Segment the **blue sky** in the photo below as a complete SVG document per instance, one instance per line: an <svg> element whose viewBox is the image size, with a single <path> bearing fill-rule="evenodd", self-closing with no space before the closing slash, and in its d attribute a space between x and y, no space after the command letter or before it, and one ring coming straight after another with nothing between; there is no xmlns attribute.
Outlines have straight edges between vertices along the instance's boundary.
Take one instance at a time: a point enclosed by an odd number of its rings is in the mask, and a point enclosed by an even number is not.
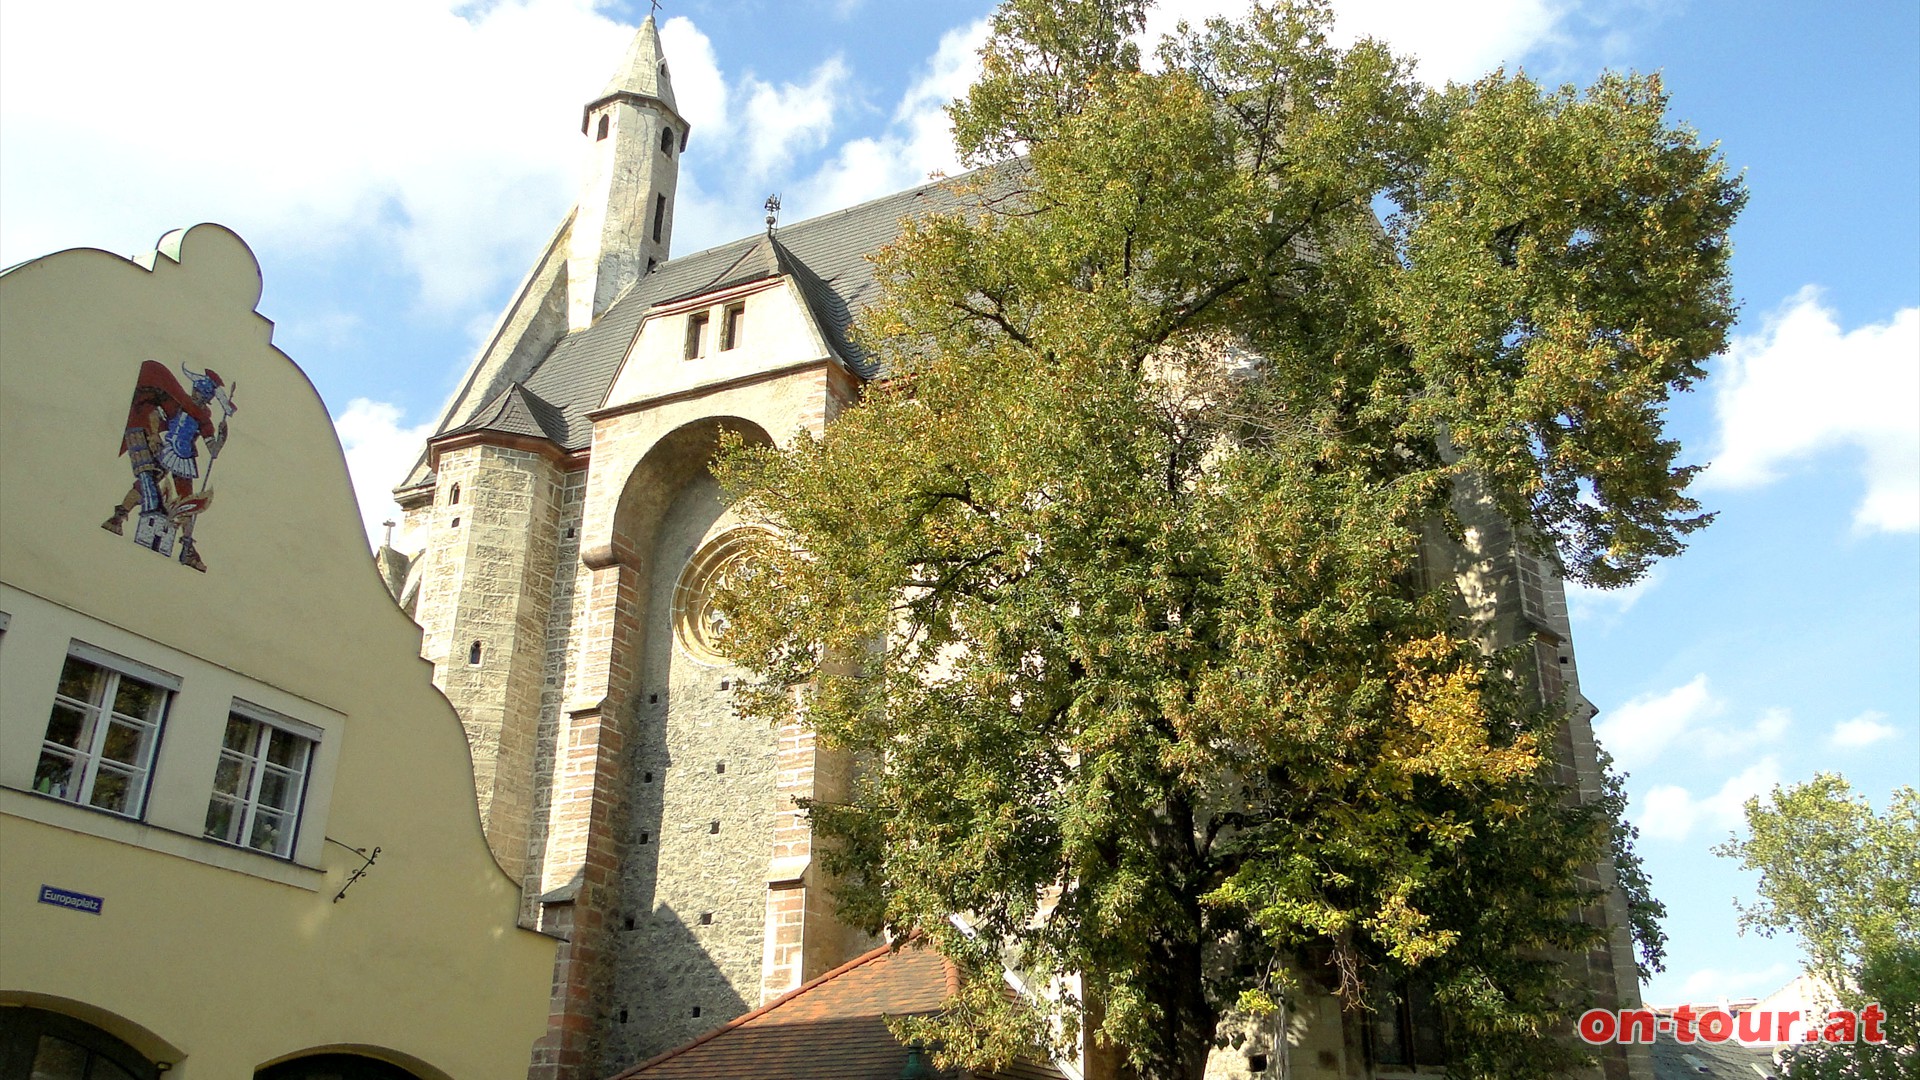
<svg viewBox="0 0 1920 1080"><path fill-rule="evenodd" d="M1716 140L1753 195L1735 234L1735 289L1744 309L1734 348L1668 417L1693 460L1713 462L1699 490L1720 520L1635 589L1573 596L1580 673L1603 738L1628 769L1643 853L1670 911L1671 963L1646 991L1655 1002L1766 993L1795 973L1794 943L1737 935L1734 899L1752 900L1753 882L1709 849L1735 829L1743 799L1824 770L1842 772L1881 808L1894 786L1920 784L1920 9L1909 0L1832 4L1634 0L1341 1L1342 32L1378 34L1420 58L1423 78L1463 80L1503 62L1550 81L1587 81L1604 66L1663 71L1675 118ZM0 265L78 245L133 255L170 228L213 219L237 229L260 254L277 343L307 370L335 415L370 524L388 514L382 493L405 469L505 297L571 203L581 145L578 108L602 86L647 5L566 0L341 0L322 6L215 0L0 1ZM687 253L756 229L765 195L780 191L790 221L882 194L954 165L939 104L967 85L989 5L978 0L752 0L730 3L685 0L660 13L677 94L694 130L683 168L674 250ZM1153 27L1235 8L1229 0L1203 0L1157 13Z"/></svg>

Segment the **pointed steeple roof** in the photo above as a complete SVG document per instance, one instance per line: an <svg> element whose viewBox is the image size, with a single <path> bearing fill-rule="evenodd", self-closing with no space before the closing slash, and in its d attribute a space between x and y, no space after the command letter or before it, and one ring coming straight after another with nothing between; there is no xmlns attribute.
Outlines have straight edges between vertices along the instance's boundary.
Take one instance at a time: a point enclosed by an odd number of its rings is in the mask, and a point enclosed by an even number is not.
<svg viewBox="0 0 1920 1080"><path fill-rule="evenodd" d="M443 433L442 437L479 432L487 432L543 438L560 445L564 443L567 433L567 423L563 411L530 391L521 382L513 382L466 423Z"/></svg>
<svg viewBox="0 0 1920 1080"><path fill-rule="evenodd" d="M610 101L621 98L658 103L677 117L678 111L654 16L649 15L636 32L621 63L599 96L587 105L583 114L583 132L586 128L588 114Z"/></svg>

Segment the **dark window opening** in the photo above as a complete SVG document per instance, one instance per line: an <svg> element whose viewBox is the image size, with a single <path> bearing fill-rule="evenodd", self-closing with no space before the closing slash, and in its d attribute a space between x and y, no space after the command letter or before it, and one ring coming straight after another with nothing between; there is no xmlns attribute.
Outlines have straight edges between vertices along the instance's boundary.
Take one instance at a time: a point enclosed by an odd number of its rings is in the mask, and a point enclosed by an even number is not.
<svg viewBox="0 0 1920 1080"><path fill-rule="evenodd" d="M692 1007L691 1013L692 1017L697 1018L702 1015L702 1011L701 1006L696 1005Z"/></svg>
<svg viewBox="0 0 1920 1080"><path fill-rule="evenodd" d="M1429 987L1419 983L1397 982L1382 988L1374 999L1368 1027L1369 1042L1375 1064L1407 1067L1442 1066L1447 1060L1442 1021Z"/></svg>
<svg viewBox="0 0 1920 1080"><path fill-rule="evenodd" d="M480 666L482 662L483 650L483 642L476 640L471 643L468 654L468 662L470 666Z"/></svg>
<svg viewBox="0 0 1920 1080"><path fill-rule="evenodd" d="M674 130L669 127L663 131L660 146L661 152L671 156L675 140Z"/></svg>
<svg viewBox="0 0 1920 1080"><path fill-rule="evenodd" d="M716 774L724 774L727 769L726 763L724 761L716 762L715 770Z"/></svg>
<svg viewBox="0 0 1920 1080"><path fill-rule="evenodd" d="M1249 1054L1248 1064L1249 1072L1256 1073L1261 1073L1267 1070L1269 1063L1268 1055L1264 1054Z"/></svg>
<svg viewBox="0 0 1920 1080"><path fill-rule="evenodd" d="M602 115L599 120L596 133L596 141L606 140L609 133L610 119L608 115Z"/></svg>
<svg viewBox="0 0 1920 1080"><path fill-rule="evenodd" d="M699 924L705 926L712 925L714 920L712 912L702 912L699 917Z"/></svg>
<svg viewBox="0 0 1920 1080"><path fill-rule="evenodd" d="M744 319L744 302L727 306L723 313L721 332L720 349L724 351L735 349L740 345Z"/></svg>
<svg viewBox="0 0 1920 1080"><path fill-rule="evenodd" d="M459 503L461 496L461 485L457 482L450 486L448 500L450 504L455 504Z"/></svg>
<svg viewBox="0 0 1920 1080"><path fill-rule="evenodd" d="M652 230L652 239L656 242L662 241L664 226L664 217L667 205L667 200L665 194L657 194L655 203Z"/></svg>
<svg viewBox="0 0 1920 1080"><path fill-rule="evenodd" d="M710 834L718 834L720 831L720 823L718 820L710 821L710 826L709 830Z"/></svg>
<svg viewBox="0 0 1920 1080"><path fill-rule="evenodd" d="M129 1044L95 1026L66 1015L29 1007L0 1007L0 1077L91 1077L95 1080L127 1078L131 1080L156 1080L162 1072L157 1065Z"/></svg>
<svg viewBox="0 0 1920 1080"><path fill-rule="evenodd" d="M637 843L641 845L646 845L650 843L650 833L643 831L639 833L639 834Z"/></svg>

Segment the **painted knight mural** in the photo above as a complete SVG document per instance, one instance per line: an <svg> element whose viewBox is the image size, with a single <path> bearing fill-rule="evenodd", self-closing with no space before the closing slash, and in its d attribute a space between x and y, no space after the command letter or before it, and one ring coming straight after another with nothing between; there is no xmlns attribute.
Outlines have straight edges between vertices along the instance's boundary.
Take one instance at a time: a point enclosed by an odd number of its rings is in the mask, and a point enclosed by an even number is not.
<svg viewBox="0 0 1920 1080"><path fill-rule="evenodd" d="M147 360L139 367L120 449L132 468L133 482L101 528L122 536L135 509L133 540L163 556L173 556L177 542L179 563L198 571L208 570L193 539L196 517L213 502L212 466L228 439L228 420L237 412L232 388L211 368L196 372L182 362L180 369L185 385L161 361ZM202 444L207 452L204 470L198 455Z"/></svg>

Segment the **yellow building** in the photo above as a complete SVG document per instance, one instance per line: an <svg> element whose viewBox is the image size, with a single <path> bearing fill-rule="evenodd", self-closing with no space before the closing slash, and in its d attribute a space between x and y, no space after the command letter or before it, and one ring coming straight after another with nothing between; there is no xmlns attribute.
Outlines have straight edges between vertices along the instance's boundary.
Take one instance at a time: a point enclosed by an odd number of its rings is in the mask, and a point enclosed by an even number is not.
<svg viewBox="0 0 1920 1080"><path fill-rule="evenodd" d="M521 890L490 854L476 813L473 772L461 724L419 658L419 631L393 605L368 557L342 455L324 406L301 371L271 344L271 324L257 313L261 272L249 248L224 227L177 231L138 264L97 250L71 250L14 267L0 276L0 931L0 1075L57 1078L452 1078L523 1077L542 1049L555 941L517 925Z"/></svg>

